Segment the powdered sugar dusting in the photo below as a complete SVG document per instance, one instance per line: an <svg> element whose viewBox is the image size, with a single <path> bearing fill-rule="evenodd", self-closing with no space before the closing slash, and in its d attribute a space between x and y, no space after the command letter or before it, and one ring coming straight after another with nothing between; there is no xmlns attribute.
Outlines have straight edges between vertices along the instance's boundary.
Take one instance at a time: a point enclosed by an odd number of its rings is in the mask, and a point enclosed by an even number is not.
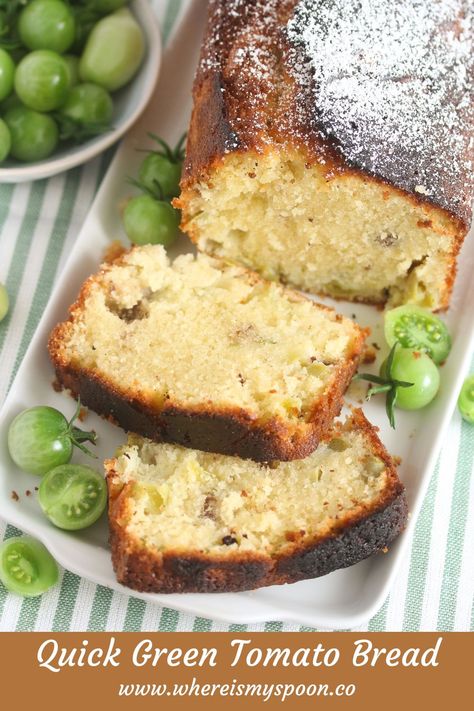
<svg viewBox="0 0 474 711"><path fill-rule="evenodd" d="M271 79L274 62L274 33L279 5L283 5L282 0L211 0L211 13L212 23L206 49L201 58L200 69L203 73L222 68L223 58L234 68L233 74L236 75L240 72L248 73L257 81L267 81Z"/></svg>
<svg viewBox="0 0 474 711"><path fill-rule="evenodd" d="M473 170L474 150L474 60L472 3L464 0L306 0L299 0L285 33L290 46L289 65L300 88L300 106L310 107L312 127L322 138L331 140L348 161L399 186L429 197L443 206L465 215L469 208L467 196L474 188Z"/></svg>

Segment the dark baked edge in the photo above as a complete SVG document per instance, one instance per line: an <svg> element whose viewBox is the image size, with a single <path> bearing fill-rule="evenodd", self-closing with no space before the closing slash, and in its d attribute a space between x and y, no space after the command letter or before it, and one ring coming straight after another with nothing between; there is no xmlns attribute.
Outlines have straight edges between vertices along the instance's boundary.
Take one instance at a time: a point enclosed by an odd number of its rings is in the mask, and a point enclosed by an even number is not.
<svg viewBox="0 0 474 711"><path fill-rule="evenodd" d="M239 592L272 585L288 584L307 579L317 578L337 570L351 566L388 547L405 528L408 510L404 492L400 494L385 507L349 525L336 536L329 536L291 554L275 559L254 555L235 557L229 560L221 560L189 555L168 553L164 556L158 555L137 546L133 540L129 540L114 520L110 519L110 543L113 565L118 582L137 591L161 593L184 593Z"/></svg>
<svg viewBox="0 0 474 711"><path fill-rule="evenodd" d="M224 558L202 554L167 551L164 555L145 547L122 527L127 515L127 488L116 485L113 459L106 463L109 503L110 544L114 569L119 582L139 592L171 593L200 592L238 592L271 585L279 585L322 576L339 569L353 565L379 551L385 551L406 526L408 510L404 488L399 480L392 460L377 437L375 430L365 419L361 412L356 411L353 421L355 426L364 429L372 443L372 451L386 462L388 473L388 485L377 500L357 514L340 520L330 533L304 544L296 543L284 554L274 557L252 553L230 554Z"/></svg>
<svg viewBox="0 0 474 711"><path fill-rule="evenodd" d="M60 388L69 390L73 397L80 398L82 404L118 425L127 432L133 432L158 442L165 442L179 444L188 448L251 459L262 462L274 460L287 461L304 458L314 451L320 442L327 434L327 430L342 408L344 394L357 367L358 358L354 357L345 367L340 369L333 387L322 404L316 403L313 408L313 421L290 427L285 425L284 421L275 419L261 424L255 421L242 410L214 409L204 406L189 410L168 402L160 412L131 394L124 394L113 384L93 372L55 363L56 383Z"/></svg>
<svg viewBox="0 0 474 711"><path fill-rule="evenodd" d="M307 421L287 422L277 417L263 423L258 423L252 415L241 408L224 407L217 408L204 404L190 409L166 399L161 407L153 406L92 370L83 369L70 362L63 356L62 347L71 324L80 313L91 287L107 269L127 257L125 252L112 262L103 265L101 271L86 280L75 303L71 306L69 320L57 325L50 335L48 349L56 374L56 388L69 390L75 398L80 398L82 404L119 425L127 432L133 432L158 442L176 443L189 448L263 461L287 461L306 457L315 449L342 408L344 394L356 370L367 332L357 327L352 351L344 362L335 369L333 384L313 404ZM255 272L241 268L250 280L265 281ZM292 292L294 299L307 299L302 295ZM311 301L316 308L332 310ZM290 291L282 286L284 292Z"/></svg>

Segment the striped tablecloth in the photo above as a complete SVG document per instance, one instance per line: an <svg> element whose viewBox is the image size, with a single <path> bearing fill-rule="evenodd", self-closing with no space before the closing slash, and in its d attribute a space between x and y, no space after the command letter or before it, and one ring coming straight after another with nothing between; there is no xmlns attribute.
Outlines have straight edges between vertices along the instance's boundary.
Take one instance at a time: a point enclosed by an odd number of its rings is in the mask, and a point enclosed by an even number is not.
<svg viewBox="0 0 474 711"><path fill-rule="evenodd" d="M474 628L474 480L471 476L474 456L474 428L462 422L457 413L451 423L415 532L410 555L405 560L388 599L377 615L360 629L374 631L458 630L463 632ZM10 315L0 325L0 404L4 399L50 295L53 284L67 257L110 159L110 153L82 167L49 180L14 186L0 185L0 281L6 284L11 300ZM92 583L64 570L59 584L40 598L24 599L8 594L0 583L0 630L77 631L229 630L244 631L309 629L276 621L260 625L227 625L185 614L118 593ZM154 0L153 4L160 19L166 41L187 0ZM0 520L0 537L16 535L20 532Z"/></svg>

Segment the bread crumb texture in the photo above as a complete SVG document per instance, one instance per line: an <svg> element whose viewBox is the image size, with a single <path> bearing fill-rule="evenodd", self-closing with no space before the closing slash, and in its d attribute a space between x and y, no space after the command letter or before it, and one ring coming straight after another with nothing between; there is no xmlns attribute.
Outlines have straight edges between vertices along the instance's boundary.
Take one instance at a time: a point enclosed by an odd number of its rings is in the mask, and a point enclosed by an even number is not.
<svg viewBox="0 0 474 711"><path fill-rule="evenodd" d="M357 429L345 428L306 459L288 463L260 464L247 460L185 449L175 445L160 444L132 435L115 460L108 462L109 486L121 500L117 510L121 511L118 524L126 535L148 551L163 552L229 555L251 551L266 555L282 555L296 543L300 545L331 533L353 517L371 508L394 483L396 475L381 458L368 435Z"/></svg>
<svg viewBox="0 0 474 711"><path fill-rule="evenodd" d="M373 180L349 173L330 174L324 165L316 163L309 164L303 153L279 151L269 148L262 154L254 152L229 154L211 171L210 178L184 189L180 202L183 209L183 227L202 250L220 257L237 261L256 270L267 279L282 280L306 291L342 298L394 305L409 302L433 309L443 308L449 297L459 230L457 224L443 211L407 198L400 192Z"/></svg>
<svg viewBox="0 0 474 711"><path fill-rule="evenodd" d="M78 302L72 309L72 317L54 338L55 359L95 374L158 410L166 401L182 407L242 408L250 418L260 422L276 417L294 421L310 418L312 405L337 383L339 367L361 350L361 330L349 320L275 283L266 282L239 266L227 265L206 256L183 255L170 264L163 247L147 246L134 249L112 265L107 265L86 283Z"/></svg>

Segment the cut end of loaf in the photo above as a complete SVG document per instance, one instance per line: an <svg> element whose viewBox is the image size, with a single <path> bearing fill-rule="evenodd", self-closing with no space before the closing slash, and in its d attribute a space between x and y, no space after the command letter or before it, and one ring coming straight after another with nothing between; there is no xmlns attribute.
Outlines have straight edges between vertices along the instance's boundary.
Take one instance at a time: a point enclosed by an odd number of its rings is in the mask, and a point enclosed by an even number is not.
<svg viewBox="0 0 474 711"><path fill-rule="evenodd" d="M183 227L200 249L221 258L231 259L255 270L268 279L281 280L303 290L332 297L393 306L403 303L414 303L436 311L448 307L455 271L455 258L465 230L449 213L424 201L423 186L419 186L419 194L412 196L357 171L330 169L329 165L310 160L304 151L279 147L261 151L232 152L216 161L201 178L195 176L185 181L179 204L183 211Z"/></svg>

